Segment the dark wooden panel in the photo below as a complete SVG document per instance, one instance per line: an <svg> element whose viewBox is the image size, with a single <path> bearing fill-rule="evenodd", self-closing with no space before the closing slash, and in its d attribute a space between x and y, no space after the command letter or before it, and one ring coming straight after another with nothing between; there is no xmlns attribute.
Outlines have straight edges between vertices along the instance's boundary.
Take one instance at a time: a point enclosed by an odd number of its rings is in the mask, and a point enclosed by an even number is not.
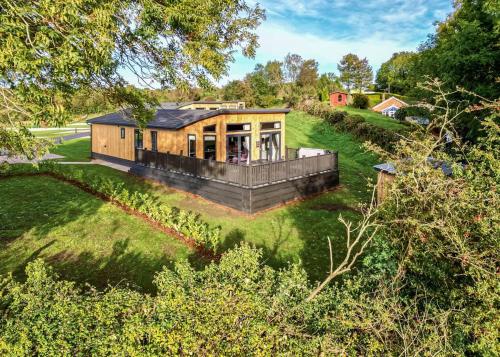
<svg viewBox="0 0 500 357"><path fill-rule="evenodd" d="M137 175L157 180L170 186L196 194L215 202L244 212L253 213L266 209L300 198L306 197L309 195L319 193L332 188L338 184L339 178L338 172L329 172L282 182L255 188L242 187L173 172L160 170L139 165L135 165L131 168L130 172Z"/></svg>

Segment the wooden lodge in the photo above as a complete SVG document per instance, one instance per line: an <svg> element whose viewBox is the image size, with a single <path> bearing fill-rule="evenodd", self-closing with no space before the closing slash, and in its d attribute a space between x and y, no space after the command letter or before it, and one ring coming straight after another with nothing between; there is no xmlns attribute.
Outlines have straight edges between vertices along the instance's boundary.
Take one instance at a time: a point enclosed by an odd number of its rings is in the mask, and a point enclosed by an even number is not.
<svg viewBox="0 0 500 357"><path fill-rule="evenodd" d="M162 181L170 186L194 193L221 204L251 213L329 189L338 184L338 158L336 153L319 152L310 157L298 157L297 151L285 148L285 119L288 109L219 109L213 110L191 109L167 109L157 109L156 118L141 129L123 111L88 120L91 127L91 157L131 166L130 173Z"/></svg>

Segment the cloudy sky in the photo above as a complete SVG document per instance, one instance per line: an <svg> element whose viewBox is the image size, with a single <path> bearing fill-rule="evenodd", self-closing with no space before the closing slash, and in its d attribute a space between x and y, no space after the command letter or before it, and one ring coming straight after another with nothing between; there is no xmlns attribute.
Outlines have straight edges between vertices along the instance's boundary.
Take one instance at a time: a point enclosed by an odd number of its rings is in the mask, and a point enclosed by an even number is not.
<svg viewBox="0 0 500 357"><path fill-rule="evenodd" d="M452 10L452 0L263 0L255 1L251 0L250 3L259 3L266 11L267 19L258 29L260 47L255 59L248 59L238 54L228 77L224 82L231 79L239 79L252 70L256 63L263 63L273 59L281 59L289 52L300 54L303 58L314 58L320 63L320 72L337 72L336 65L344 54L351 52L367 58L375 70L395 52L406 50L414 50L427 38L427 34L433 33L435 21L444 19Z"/></svg>

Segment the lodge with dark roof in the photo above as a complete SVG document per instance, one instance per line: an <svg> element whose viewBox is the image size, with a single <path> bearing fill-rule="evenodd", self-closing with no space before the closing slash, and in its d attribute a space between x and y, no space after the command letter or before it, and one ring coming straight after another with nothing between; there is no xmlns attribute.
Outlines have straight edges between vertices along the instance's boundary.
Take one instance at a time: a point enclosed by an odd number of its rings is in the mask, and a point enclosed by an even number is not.
<svg viewBox="0 0 500 357"><path fill-rule="evenodd" d="M91 126L91 157L128 165L130 173L162 182L172 187L193 193L220 204L247 212L252 213L330 189L339 183L338 153L311 148L293 149L285 147L285 119L288 109L241 109L240 102L235 102L228 109L229 102L194 102L190 103L163 103L157 111L153 120L148 123L145 128L139 128L126 111L109 114L87 121ZM211 108L220 105L218 109L200 109L204 104Z"/></svg>
<svg viewBox="0 0 500 357"><path fill-rule="evenodd" d="M203 159L210 159L222 162L245 164L256 161L279 161L285 156L285 115L290 111L286 109L218 109L212 110L160 109L166 107L170 108L174 106L164 104L157 111L154 119L141 131L125 111L110 114L87 121L91 126L92 156L96 158L133 163L136 159L136 150L141 149ZM191 103L190 106L202 106L198 103ZM181 106L186 107L185 103Z"/></svg>

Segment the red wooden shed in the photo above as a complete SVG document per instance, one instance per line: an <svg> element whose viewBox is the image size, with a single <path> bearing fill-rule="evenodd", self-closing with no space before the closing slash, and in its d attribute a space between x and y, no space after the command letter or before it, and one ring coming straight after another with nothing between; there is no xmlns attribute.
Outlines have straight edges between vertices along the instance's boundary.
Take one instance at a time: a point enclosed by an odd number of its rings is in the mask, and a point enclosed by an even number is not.
<svg viewBox="0 0 500 357"><path fill-rule="evenodd" d="M337 91L330 93L330 105L333 106L346 106L347 104L347 102L348 94L344 92L340 91Z"/></svg>

